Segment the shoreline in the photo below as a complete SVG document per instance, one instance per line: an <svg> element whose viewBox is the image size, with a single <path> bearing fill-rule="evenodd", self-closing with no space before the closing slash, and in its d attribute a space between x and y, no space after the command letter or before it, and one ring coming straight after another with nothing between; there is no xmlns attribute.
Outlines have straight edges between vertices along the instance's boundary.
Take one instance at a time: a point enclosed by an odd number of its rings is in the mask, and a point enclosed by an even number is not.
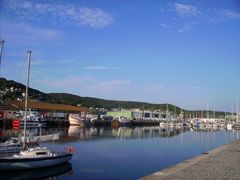
<svg viewBox="0 0 240 180"><path fill-rule="evenodd" d="M240 165L239 167L240 159L240 138L227 144L221 146L208 152L202 154L191 159L188 159L182 162L164 169L149 175L145 176L139 179L146 180L169 179L240 179Z"/></svg>

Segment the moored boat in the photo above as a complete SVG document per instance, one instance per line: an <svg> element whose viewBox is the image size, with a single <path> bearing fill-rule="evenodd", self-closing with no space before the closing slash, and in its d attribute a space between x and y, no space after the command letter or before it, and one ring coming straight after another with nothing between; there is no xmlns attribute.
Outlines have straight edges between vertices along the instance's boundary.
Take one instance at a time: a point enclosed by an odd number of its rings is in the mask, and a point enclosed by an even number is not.
<svg viewBox="0 0 240 180"><path fill-rule="evenodd" d="M5 156L7 156L18 153L21 151L22 146L21 141L17 138L11 138L6 141L2 143L0 143L0 157Z"/></svg>
<svg viewBox="0 0 240 180"><path fill-rule="evenodd" d="M82 114L69 114L68 120L69 118L69 124L71 125L75 125L83 127L88 126L90 126L92 124L91 119L90 119L86 117L80 115Z"/></svg>
<svg viewBox="0 0 240 180"><path fill-rule="evenodd" d="M1 171L0 174L1 179L13 179L24 180L29 179L27 180L34 179L55 179L56 177L67 173L67 175L71 175L73 172L71 163L65 163L60 165L51 167L51 168L46 167L46 168L37 169L23 170L11 171L11 173L8 172L10 171Z"/></svg>
<svg viewBox="0 0 240 180"><path fill-rule="evenodd" d="M25 101L24 132L22 147L22 149L19 154L15 154L11 156L1 157L0 160L0 169L1 171L12 170L24 170L31 169L48 167L62 164L67 162L71 160L73 152L73 147L72 147L68 150L71 152L58 152L50 151L48 148L44 147L36 146L32 147L28 146L26 132L27 124L27 120L28 98L29 76L30 65L31 51L28 51L27 75L26 92Z"/></svg>
<svg viewBox="0 0 240 180"><path fill-rule="evenodd" d="M21 115L22 117L18 119L14 119L12 125L15 128L24 128L25 119L26 119L26 128L30 128L45 127L47 126L48 119L47 119L41 115L37 112L31 112L31 109L25 118L24 115L23 114Z"/></svg>
<svg viewBox="0 0 240 180"><path fill-rule="evenodd" d="M228 123L226 127L227 129L227 130L231 131L233 128L233 127L232 123Z"/></svg>
<svg viewBox="0 0 240 180"><path fill-rule="evenodd" d="M65 163L71 160L72 156L72 153L62 152L54 152L49 150L45 147L33 147L35 148L30 148L12 156L2 157L0 160L0 170L22 170L40 168L48 167L57 165Z"/></svg>
<svg viewBox="0 0 240 180"><path fill-rule="evenodd" d="M118 120L120 124L120 126L128 126L132 125L132 121L129 119L123 116L120 116L118 119Z"/></svg>

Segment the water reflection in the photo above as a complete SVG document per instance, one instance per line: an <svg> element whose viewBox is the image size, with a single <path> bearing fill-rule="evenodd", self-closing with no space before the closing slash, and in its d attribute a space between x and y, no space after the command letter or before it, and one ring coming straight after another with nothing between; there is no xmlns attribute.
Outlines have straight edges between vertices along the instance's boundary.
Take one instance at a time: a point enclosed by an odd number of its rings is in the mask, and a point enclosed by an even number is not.
<svg viewBox="0 0 240 180"><path fill-rule="evenodd" d="M16 171L6 172L8 171L2 172L0 172L0 175L1 179L8 180L19 180L38 179L53 179L60 176L64 178L64 177L73 175L73 172L71 163L66 163L61 165L49 168L45 168L32 170Z"/></svg>
<svg viewBox="0 0 240 180"><path fill-rule="evenodd" d="M127 127L121 127L117 128L117 129L104 127L100 128L83 128L76 126L70 126L68 130L68 137L73 137L79 139L85 139L102 138L106 137L107 138L118 138L122 139L135 138L140 139L147 138L168 137L174 136L180 134L180 133L189 130L186 128L179 129L177 128L162 128L157 126L149 127L131 127L133 128Z"/></svg>
<svg viewBox="0 0 240 180"><path fill-rule="evenodd" d="M46 175L35 179L51 177L58 179L102 179L106 180L111 179L137 179L151 173L173 165L203 153L230 142L238 138L238 131L203 131L173 128L162 128L158 126L152 127L122 127L115 129L109 127L89 128L82 128L75 126L71 126L66 128L56 128L42 129L42 134L48 134L60 132L61 136L59 140L52 142L44 142L42 145L54 150L58 150L71 147L74 147L74 155L71 162L74 174L71 169L57 173L58 169L50 168L52 175L47 169L45 173L41 170L26 172L17 172L10 175L7 173L0 173L1 179L17 179L16 177L20 177L19 179L34 179L34 176ZM7 136L17 135L23 133L20 131L9 130L3 130L2 135ZM39 133L39 130L33 129L31 132L35 134Z"/></svg>

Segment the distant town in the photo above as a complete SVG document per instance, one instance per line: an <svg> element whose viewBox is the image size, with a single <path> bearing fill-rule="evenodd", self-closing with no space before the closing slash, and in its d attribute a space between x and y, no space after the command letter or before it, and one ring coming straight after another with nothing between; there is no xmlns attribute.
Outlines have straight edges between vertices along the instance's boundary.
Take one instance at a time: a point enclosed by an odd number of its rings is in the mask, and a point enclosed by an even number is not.
<svg viewBox="0 0 240 180"><path fill-rule="evenodd" d="M219 112L203 110L193 111L184 110L179 107L169 104L153 104L137 102L105 100L101 99L86 97L82 97L74 95L62 93L53 93L47 94L34 89L30 88L29 95L29 108L34 116L41 116L43 117L52 123L76 125L79 123L79 119L83 119L80 124L84 126L97 125L114 125L114 121L116 126L123 125L157 125L165 123L189 123L185 126L194 127L207 127L212 128L213 126L227 128L227 124L231 124L232 128L237 120L237 114L229 112ZM25 86L19 83L1 78L1 112L1 119L10 120L23 116L25 93Z"/></svg>

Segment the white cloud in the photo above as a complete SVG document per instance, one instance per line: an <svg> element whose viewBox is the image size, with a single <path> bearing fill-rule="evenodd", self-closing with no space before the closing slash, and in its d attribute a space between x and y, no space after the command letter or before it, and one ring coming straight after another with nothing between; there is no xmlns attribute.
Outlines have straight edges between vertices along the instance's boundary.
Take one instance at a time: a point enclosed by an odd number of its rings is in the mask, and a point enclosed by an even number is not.
<svg viewBox="0 0 240 180"><path fill-rule="evenodd" d="M92 9L85 7L81 7L83 8L79 8L79 14L78 19L77 19L79 23L85 25L95 28L102 28L107 26L113 22L114 20L112 15L108 13L103 11L103 10L97 8L93 9Z"/></svg>
<svg viewBox="0 0 240 180"><path fill-rule="evenodd" d="M183 22L182 27L179 29L178 30L179 33L186 33L192 31L195 25L205 23L207 22L210 23L219 23L223 21L235 20L240 19L240 13L238 13L228 9L218 10L220 9L210 9L206 10L202 9L201 11L195 6L187 4L178 3L174 3L174 10L177 14L181 16L185 22ZM165 24L159 24L159 26L167 28L169 26L165 26ZM194 21L194 23L190 22L188 21Z"/></svg>
<svg viewBox="0 0 240 180"><path fill-rule="evenodd" d="M240 13L237 13L228 9L224 10L221 11L221 12L223 16L224 17L228 19L240 19Z"/></svg>
<svg viewBox="0 0 240 180"><path fill-rule="evenodd" d="M86 70L115 70L119 68L117 68L105 66L87 66L83 68Z"/></svg>
<svg viewBox="0 0 240 180"><path fill-rule="evenodd" d="M223 21L236 19L240 19L240 13L235 12L231 10L227 9L219 10L221 9L214 9L204 10L200 11L196 6L190 5L188 4L174 3L174 10L181 16L186 17L184 16L198 17L199 19L200 20L207 21L211 23L217 23Z"/></svg>
<svg viewBox="0 0 240 180"><path fill-rule="evenodd" d="M205 15L207 16L203 18L207 20L206 21L210 22L211 23L219 23L224 21L235 20L240 19L240 14L231 10L227 9L223 10L216 10L212 11L210 15Z"/></svg>
<svg viewBox="0 0 240 180"><path fill-rule="evenodd" d="M48 91L57 92L66 92L75 94L83 96L89 96L105 98L111 99L127 97L131 94L133 87L133 83L129 80L97 80L96 78L89 76L83 76L81 77L75 76L71 77L52 78L48 77L47 79L42 79L36 80L35 78L34 84L35 82L35 86L40 87L39 89L41 89L45 87L47 87Z"/></svg>
<svg viewBox="0 0 240 180"><path fill-rule="evenodd" d="M197 23L186 23L182 25L184 26L177 31L180 33L186 33L192 30Z"/></svg>
<svg viewBox="0 0 240 180"><path fill-rule="evenodd" d="M163 28L170 28L173 27L169 25L164 23L158 23L158 27L159 26Z"/></svg>
<svg viewBox="0 0 240 180"><path fill-rule="evenodd" d="M4 21L4 26L9 28L2 28L1 32L2 34L5 38L6 39L10 41L22 43L33 41L41 41L48 40L46 41L56 40L60 40L63 38L63 34L60 31L52 29L42 28L35 27L31 25L24 23L15 23L7 21Z"/></svg>
<svg viewBox="0 0 240 180"><path fill-rule="evenodd" d="M174 3L175 11L182 16L196 16L200 14L200 12L197 7L196 7L192 5L178 3Z"/></svg>
<svg viewBox="0 0 240 180"><path fill-rule="evenodd" d="M16 1L16 2L12 3L14 2L9 3L10 8L17 12L14 14L18 16L18 17L22 16L22 18L33 19L38 19L43 15L47 16L51 16L55 18L60 18L66 23L70 22L74 23L78 25L87 26L93 28L103 28L108 26L115 21L113 15L99 8L90 8L82 6L74 6L70 4L60 4L40 3L36 3L33 1L26 1L20 2Z"/></svg>

